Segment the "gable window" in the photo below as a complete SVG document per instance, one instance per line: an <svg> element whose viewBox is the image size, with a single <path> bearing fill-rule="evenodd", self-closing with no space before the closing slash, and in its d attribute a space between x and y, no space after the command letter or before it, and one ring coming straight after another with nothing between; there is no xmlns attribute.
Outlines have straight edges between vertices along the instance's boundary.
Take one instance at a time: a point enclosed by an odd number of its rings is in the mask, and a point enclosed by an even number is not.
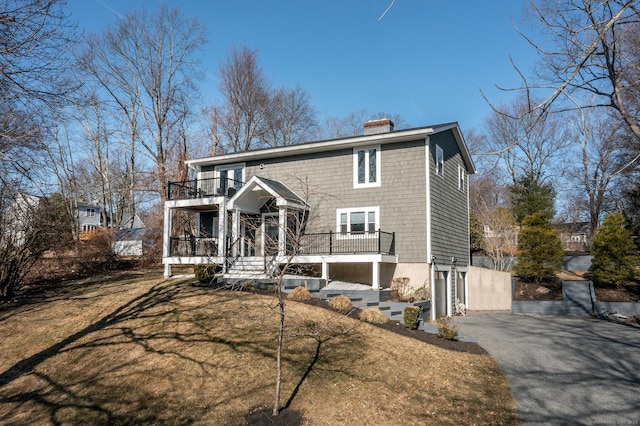
<svg viewBox="0 0 640 426"><path fill-rule="evenodd" d="M375 147L355 148L353 157L354 165L354 187L380 186L380 146Z"/></svg>
<svg viewBox="0 0 640 426"><path fill-rule="evenodd" d="M95 209L91 208L87 208L87 217L94 217L96 216L96 212Z"/></svg>
<svg viewBox="0 0 640 426"><path fill-rule="evenodd" d="M459 165L458 166L458 189L464 192L465 190L466 171L465 170L463 166Z"/></svg>
<svg viewBox="0 0 640 426"><path fill-rule="evenodd" d="M379 227L379 207L367 207L363 208L337 209L337 231L341 236L358 235L367 235L374 236Z"/></svg>
<svg viewBox="0 0 640 426"><path fill-rule="evenodd" d="M444 177L444 158L443 149L438 145L436 145L436 174L439 176Z"/></svg>
<svg viewBox="0 0 640 426"><path fill-rule="evenodd" d="M217 188L218 195L227 194L229 188L233 188L237 191L242 187L244 180L244 164L235 164L217 168L218 179L219 181Z"/></svg>

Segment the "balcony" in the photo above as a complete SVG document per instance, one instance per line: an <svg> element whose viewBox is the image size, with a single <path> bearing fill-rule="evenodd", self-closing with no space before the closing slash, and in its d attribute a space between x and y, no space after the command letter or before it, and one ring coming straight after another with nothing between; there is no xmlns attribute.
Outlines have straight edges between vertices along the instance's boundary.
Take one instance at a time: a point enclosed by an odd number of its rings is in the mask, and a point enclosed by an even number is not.
<svg viewBox="0 0 640 426"><path fill-rule="evenodd" d="M312 233L302 235L298 244L287 243L288 253L302 256L317 255L343 255L372 254L395 255L395 234L379 230L374 232L360 233L340 233L336 232ZM218 239L206 237L170 237L170 257L205 256L203 257L218 256ZM231 243L227 241L227 247Z"/></svg>
<svg viewBox="0 0 640 426"><path fill-rule="evenodd" d="M395 255L395 234L379 230L372 232L330 232L305 234L301 237L298 249L298 255L331 255L354 254L372 254Z"/></svg>
<svg viewBox="0 0 640 426"><path fill-rule="evenodd" d="M230 197L234 195L242 186L243 182L225 178L207 178L205 179L199 179L176 182L169 182L167 188L167 200L175 200L196 199L200 198L221 196Z"/></svg>

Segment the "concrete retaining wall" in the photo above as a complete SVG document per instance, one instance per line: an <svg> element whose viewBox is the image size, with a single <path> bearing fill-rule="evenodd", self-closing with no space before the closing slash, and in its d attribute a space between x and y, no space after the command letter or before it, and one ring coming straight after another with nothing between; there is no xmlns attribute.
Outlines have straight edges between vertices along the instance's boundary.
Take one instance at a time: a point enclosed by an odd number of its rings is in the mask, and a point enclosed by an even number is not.
<svg viewBox="0 0 640 426"><path fill-rule="evenodd" d="M468 286L469 292L468 296L467 309L476 311L489 310L512 310L512 302L511 277L510 273L470 266L468 269Z"/></svg>
<svg viewBox="0 0 640 426"><path fill-rule="evenodd" d="M564 301L512 301L512 313L528 313L546 315L566 315L567 311L566 306Z"/></svg>
<svg viewBox="0 0 640 426"><path fill-rule="evenodd" d="M592 255L576 255L574 256L564 256L562 262L562 270L571 271L586 271L590 269L592 259ZM472 265L480 267L491 268L491 262L489 258L485 256L474 256L472 259Z"/></svg>
<svg viewBox="0 0 640 426"><path fill-rule="evenodd" d="M640 317L640 303L611 302L594 302L594 309L597 314L600 315L607 313L618 313L624 315L634 315Z"/></svg>

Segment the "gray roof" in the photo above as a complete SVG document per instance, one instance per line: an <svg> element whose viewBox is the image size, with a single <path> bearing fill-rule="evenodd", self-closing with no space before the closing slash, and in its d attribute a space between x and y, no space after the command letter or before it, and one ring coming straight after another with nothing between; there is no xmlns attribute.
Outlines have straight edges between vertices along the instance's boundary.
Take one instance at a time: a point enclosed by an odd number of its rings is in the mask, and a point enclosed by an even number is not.
<svg viewBox="0 0 640 426"><path fill-rule="evenodd" d="M307 203L285 185L280 182L258 176L255 176L262 182L266 185L274 192L280 197L288 202L304 205Z"/></svg>
<svg viewBox="0 0 640 426"><path fill-rule="evenodd" d="M129 228L123 229L117 231L114 237L116 241L131 241L142 240L144 236L147 231L147 228Z"/></svg>

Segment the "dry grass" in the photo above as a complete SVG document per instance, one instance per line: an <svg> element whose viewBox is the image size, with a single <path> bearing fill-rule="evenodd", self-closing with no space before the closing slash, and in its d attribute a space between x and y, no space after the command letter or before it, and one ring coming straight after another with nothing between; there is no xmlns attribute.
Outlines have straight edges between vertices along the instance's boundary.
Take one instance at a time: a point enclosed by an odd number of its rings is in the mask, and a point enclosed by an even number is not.
<svg viewBox="0 0 640 426"><path fill-rule="evenodd" d="M338 311L342 312L346 312L350 311L353 307L351 300L347 296L343 295L339 295L332 298L329 302L332 308Z"/></svg>
<svg viewBox="0 0 640 426"><path fill-rule="evenodd" d="M287 299L295 301L306 301L311 299L312 297L310 293L305 287L299 286L297 287L296 287L287 295Z"/></svg>
<svg viewBox="0 0 640 426"><path fill-rule="evenodd" d="M158 271L152 273L122 273L67 284L43 297L20 304L0 306L0 337L3 349L0 359L0 423L17 425L48 424L178 424L243 425L250 410L271 404L275 372L275 342L277 318L273 297L248 293L233 293L192 286L185 280L162 280ZM291 408L302 411L308 425L350 424L357 425L439 424L517 424L516 412L506 381L491 357L449 351L389 332L330 311L288 301L284 367L283 404L293 395Z"/></svg>
<svg viewBox="0 0 640 426"><path fill-rule="evenodd" d="M388 320L386 316L385 316L379 308L368 308L360 312L359 317L360 320L373 324L385 324Z"/></svg>

